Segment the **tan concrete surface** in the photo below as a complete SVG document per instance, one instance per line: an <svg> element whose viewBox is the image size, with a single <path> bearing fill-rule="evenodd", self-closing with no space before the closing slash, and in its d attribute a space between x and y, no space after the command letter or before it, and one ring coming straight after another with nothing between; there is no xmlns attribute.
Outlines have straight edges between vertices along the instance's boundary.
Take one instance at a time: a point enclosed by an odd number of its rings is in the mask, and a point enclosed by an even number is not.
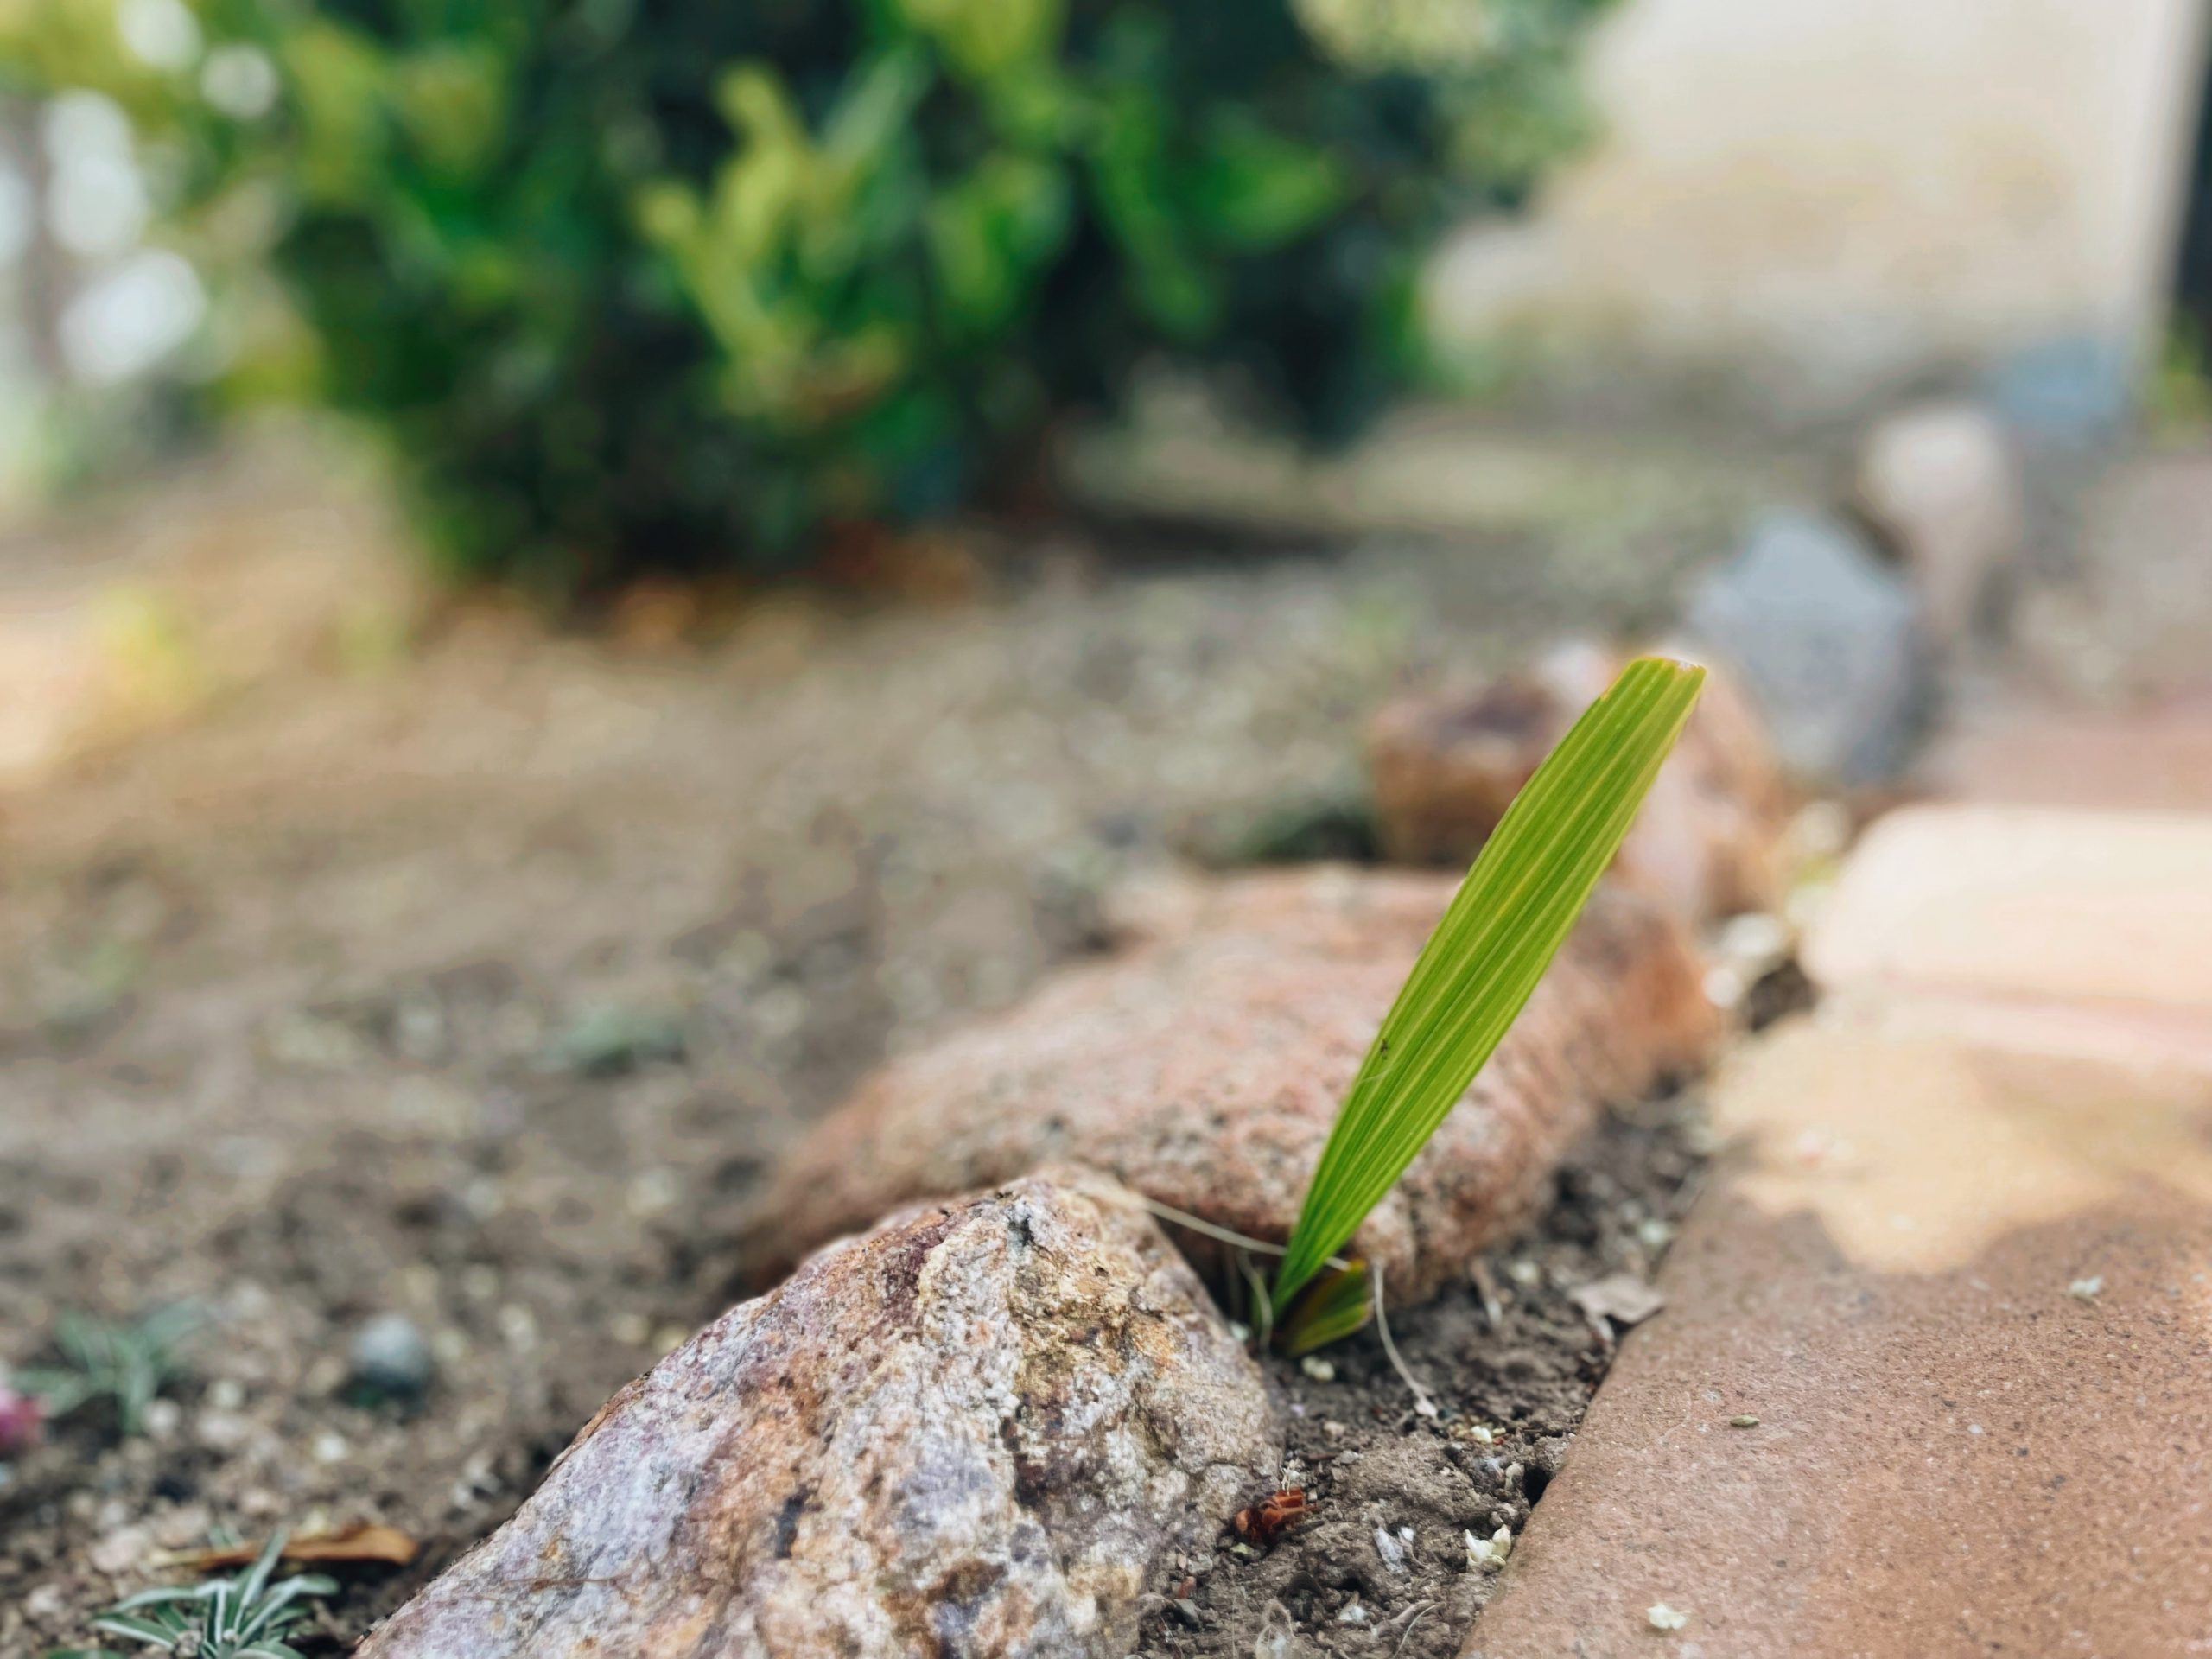
<svg viewBox="0 0 2212 1659"><path fill-rule="evenodd" d="M2061 1063L1801 1022L1778 1029L1719 1084L1722 1121L1742 1137L1668 1262L1668 1313L1635 1332L1516 1554L1509 1584L1478 1626L1469 1652L1491 1659L1665 1652L1705 1656L2163 1655L2212 1652L2212 1078L2179 1070ZM1646 1611L1661 1601L1689 1615L1679 1633L1654 1630Z"/></svg>
<svg viewBox="0 0 2212 1659"><path fill-rule="evenodd" d="M1823 988L1909 994L1960 992L2039 1001L2212 1014L2212 818L2167 812L2116 813L2000 806L1943 805L1901 810L1875 823L1847 863L1834 900L1806 941L1805 966Z"/></svg>
<svg viewBox="0 0 2212 1659"><path fill-rule="evenodd" d="M2183 813L1951 805L1906 809L1877 823L1852 856L1804 951L1823 1000L1747 1044L1713 1081L1713 1120L1726 1147L1662 1276L1669 1308L1630 1336L1467 1650L1490 1659L1664 1652L1713 1659L1783 1656L2095 1656L2106 1659L2212 1652L2212 820ZM1679 1630L1653 1627L1657 1604L1688 1615Z"/></svg>
<svg viewBox="0 0 2212 1659"><path fill-rule="evenodd" d="M1946 798L1993 804L2212 812L2212 693L2200 689L2186 699L2173 699L2155 708L2120 712L2043 713L1984 723L1954 734L1937 746L1925 766L1929 784Z"/></svg>

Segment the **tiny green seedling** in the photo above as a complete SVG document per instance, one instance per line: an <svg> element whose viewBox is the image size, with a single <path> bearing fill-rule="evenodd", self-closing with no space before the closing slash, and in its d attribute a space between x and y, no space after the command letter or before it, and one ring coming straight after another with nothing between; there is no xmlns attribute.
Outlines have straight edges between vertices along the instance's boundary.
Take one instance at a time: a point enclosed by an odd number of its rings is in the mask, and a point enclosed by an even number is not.
<svg viewBox="0 0 2212 1659"><path fill-rule="evenodd" d="M1700 666L1646 657L1630 663L1529 779L1491 836L1416 961L1357 1075L1317 1166L1268 1298L1274 1310L1289 1310L1274 1332L1284 1348L1297 1354L1356 1331L1368 1316L1367 1272L1337 1255L1436 1131L1524 1007L1610 861L1694 706L1706 672Z"/></svg>
<svg viewBox="0 0 2212 1659"><path fill-rule="evenodd" d="M322 1575L298 1575L273 1583L270 1581L287 1538L281 1531L272 1536L252 1565L237 1575L209 1580L194 1586L151 1589L132 1596L92 1620L94 1630L137 1643L140 1649L205 1659L303 1659L284 1638L308 1615L306 1599L335 1593L336 1581ZM114 1649L53 1649L47 1659L129 1659Z"/></svg>
<svg viewBox="0 0 2212 1659"><path fill-rule="evenodd" d="M162 1308L130 1325L114 1325L84 1313L65 1313L57 1322L54 1341L65 1361L60 1366L19 1370L15 1386L40 1401L45 1417L57 1419L101 1399L112 1400L120 1433L128 1438L144 1433L146 1411L165 1383L181 1373L177 1349L202 1322L200 1314L188 1304Z"/></svg>

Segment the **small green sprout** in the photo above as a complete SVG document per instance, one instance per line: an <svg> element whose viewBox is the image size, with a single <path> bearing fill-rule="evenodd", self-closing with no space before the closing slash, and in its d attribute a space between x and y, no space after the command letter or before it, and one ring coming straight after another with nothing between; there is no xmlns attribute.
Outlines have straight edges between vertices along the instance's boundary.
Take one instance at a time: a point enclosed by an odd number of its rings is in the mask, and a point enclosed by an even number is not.
<svg viewBox="0 0 2212 1659"><path fill-rule="evenodd" d="M165 1384L181 1373L177 1348L203 1322L199 1312L187 1304L162 1308L130 1325L115 1325L85 1313L65 1313L57 1322L54 1341L65 1361L60 1366L18 1371L15 1386L40 1401L46 1417L56 1420L101 1398L113 1401L120 1433L127 1438L144 1433L146 1411Z"/></svg>
<svg viewBox="0 0 2212 1659"><path fill-rule="evenodd" d="M1271 1301L1279 1313L1326 1267L1338 1268L1277 1328L1278 1339L1294 1354L1348 1333L1364 1320L1364 1273L1337 1255L1441 1124L1525 1005L1611 860L1695 702L1706 671L1692 664L1647 657L1630 662L1529 779L1484 848L1412 969L1356 1077L1321 1155L1273 1285Z"/></svg>
<svg viewBox="0 0 2212 1659"><path fill-rule="evenodd" d="M92 1621L94 1630L137 1643L140 1649L207 1659L303 1659L283 1638L309 1615L305 1599L334 1594L339 1585L326 1575L298 1575L273 1583L269 1582L287 1539L281 1531L272 1535L253 1564L238 1575L209 1580L195 1586L149 1589L128 1598ZM51 1650L47 1659L128 1659L113 1649L99 1648Z"/></svg>

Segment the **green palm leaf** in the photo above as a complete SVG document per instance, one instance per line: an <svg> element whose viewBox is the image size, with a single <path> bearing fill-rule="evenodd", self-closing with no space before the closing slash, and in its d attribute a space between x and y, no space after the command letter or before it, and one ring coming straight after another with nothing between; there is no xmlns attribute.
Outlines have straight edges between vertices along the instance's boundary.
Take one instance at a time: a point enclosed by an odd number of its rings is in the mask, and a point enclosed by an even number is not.
<svg viewBox="0 0 2212 1659"><path fill-rule="evenodd" d="M1415 963L1353 1083L1317 1166L1274 1282L1274 1304L1281 1309L1347 1241L1442 1122L1522 1008L1612 856L1696 700L1706 671L1665 658L1633 660L1545 760L1510 805Z"/></svg>

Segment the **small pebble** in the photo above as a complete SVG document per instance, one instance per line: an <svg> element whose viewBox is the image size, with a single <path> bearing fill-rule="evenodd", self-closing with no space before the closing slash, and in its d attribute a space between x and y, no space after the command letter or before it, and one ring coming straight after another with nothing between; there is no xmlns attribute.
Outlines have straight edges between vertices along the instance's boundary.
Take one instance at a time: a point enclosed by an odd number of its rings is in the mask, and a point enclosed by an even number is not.
<svg viewBox="0 0 2212 1659"><path fill-rule="evenodd" d="M1513 1540L1510 1526L1501 1525L1489 1538L1478 1538L1470 1530L1463 1534L1470 1567L1478 1569L1503 1566L1510 1555Z"/></svg>
<svg viewBox="0 0 2212 1659"><path fill-rule="evenodd" d="M1754 912L1739 914L1724 922L1719 932L1718 947L1724 956L1764 963L1778 956L1788 947L1788 929L1781 918L1770 913Z"/></svg>
<svg viewBox="0 0 2212 1659"><path fill-rule="evenodd" d="M412 1400L427 1392L434 1376L434 1362L429 1343L414 1322L404 1314L389 1312L371 1317L357 1331L349 1350L349 1380L356 1389L387 1398Z"/></svg>
<svg viewBox="0 0 2212 1659"><path fill-rule="evenodd" d="M129 1573L144 1560L152 1544L147 1528L126 1524L96 1540L87 1552L87 1560L98 1571L113 1577Z"/></svg>
<svg viewBox="0 0 2212 1659"><path fill-rule="evenodd" d="M539 1328L534 1312L524 1304L511 1302L500 1306L495 1316L495 1321L508 1348L517 1353L526 1352L537 1345L539 1338Z"/></svg>
<svg viewBox="0 0 2212 1659"><path fill-rule="evenodd" d="M1337 1374L1332 1363L1316 1356L1308 1355L1300 1361L1300 1370L1307 1376L1314 1381L1325 1382L1333 1381Z"/></svg>
<svg viewBox="0 0 2212 1659"><path fill-rule="evenodd" d="M218 1453L230 1453L240 1450L254 1434L254 1423L240 1412L209 1409L200 1413L194 1423L195 1436L200 1445Z"/></svg>
<svg viewBox="0 0 2212 1659"><path fill-rule="evenodd" d="M1732 1417L1729 1421L1729 1427L1735 1428L1752 1428L1759 1426L1761 1421L1756 1414L1742 1414Z"/></svg>
<svg viewBox="0 0 2212 1659"><path fill-rule="evenodd" d="M2087 1302L2094 1300L2103 1289L2103 1280L2101 1274L2075 1280L2068 1287L2068 1294L2074 1299Z"/></svg>
<svg viewBox="0 0 2212 1659"><path fill-rule="evenodd" d="M1653 1630L1662 1631L1675 1631L1684 1628L1688 1622L1688 1615L1662 1601L1652 1605L1646 1611L1647 1622Z"/></svg>

